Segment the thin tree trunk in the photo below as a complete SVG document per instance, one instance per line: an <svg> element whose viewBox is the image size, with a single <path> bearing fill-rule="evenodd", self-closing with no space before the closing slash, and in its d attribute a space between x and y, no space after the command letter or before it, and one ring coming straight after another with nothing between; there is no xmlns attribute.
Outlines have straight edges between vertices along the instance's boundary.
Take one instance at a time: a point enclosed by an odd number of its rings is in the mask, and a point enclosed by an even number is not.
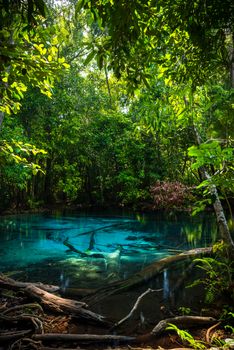
<svg viewBox="0 0 234 350"><path fill-rule="evenodd" d="M211 195L214 199L213 206L215 212L219 230L221 237L223 240L228 246L231 253L234 254L234 243L232 239L223 208L219 196L217 189L217 187L211 182L209 189ZM202 176L203 180L207 180L210 181L211 177L208 173L204 166L199 168L199 169ZM197 144L200 145L201 143L201 139L199 134L195 126L194 127L194 131Z"/></svg>
<svg viewBox="0 0 234 350"><path fill-rule="evenodd" d="M2 125L4 117L4 114L1 110L0 113L0 132L2 128Z"/></svg>

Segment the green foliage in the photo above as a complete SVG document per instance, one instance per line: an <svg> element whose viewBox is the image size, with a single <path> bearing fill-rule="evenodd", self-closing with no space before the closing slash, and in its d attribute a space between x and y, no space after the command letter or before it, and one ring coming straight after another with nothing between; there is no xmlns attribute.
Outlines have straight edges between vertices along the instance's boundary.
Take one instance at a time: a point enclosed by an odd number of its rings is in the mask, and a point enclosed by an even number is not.
<svg viewBox="0 0 234 350"><path fill-rule="evenodd" d="M214 184L218 188L225 199L227 199L226 194L229 193L234 193L233 181L234 171L233 163L234 159L234 148L225 146L221 147L221 141L210 141L212 142L204 143L198 146L193 146L188 149L188 155L194 158L196 161L192 164L192 168L199 170L199 168L204 167L208 170L211 175L208 179L202 181L197 187L198 190L201 189L203 194L203 199L197 202L193 212L195 214L200 211L204 210L206 206L212 204L212 197L209 192ZM230 212L231 216L233 214Z"/></svg>
<svg viewBox="0 0 234 350"><path fill-rule="evenodd" d="M182 314L183 315L187 315L191 314L191 309L187 307L182 307L184 306L180 307L179 306L179 310Z"/></svg>
<svg viewBox="0 0 234 350"><path fill-rule="evenodd" d="M206 292L206 296L205 300L209 303L213 302L221 296L225 295L229 296L234 301L233 286L233 281L234 267L233 262L226 258L226 254L225 254L227 247L222 242L214 245L213 250L216 255L216 258L208 258L195 259L197 266L205 272L205 277L200 280L195 281L193 285L201 284L204 285Z"/></svg>
<svg viewBox="0 0 234 350"><path fill-rule="evenodd" d="M161 69L167 74L167 79L176 80L180 82L192 78L194 86L198 85L210 76L210 71L219 66L228 68L228 54L229 48L226 39L228 32L232 33L233 23L232 0L226 0L224 4L217 0L212 0L207 3L197 0L192 3L188 1L183 2L170 0L151 1L144 2L140 1L128 2L124 0L119 1L81 0L77 2L76 9L78 14L84 7L90 16L90 20L94 28L98 25L100 35L95 37L93 43L93 54L97 57L98 66L102 67L105 62L114 71L117 77L126 75L131 85L136 86L143 82L148 86L149 70L153 65L161 65Z"/></svg>
<svg viewBox="0 0 234 350"><path fill-rule="evenodd" d="M167 330L172 330L176 332L181 339L184 345L188 345L194 349L198 349L200 350L205 349L207 348L205 344L201 341L195 340L193 336L188 332L184 330L179 329L176 325L169 323L166 329Z"/></svg>
<svg viewBox="0 0 234 350"><path fill-rule="evenodd" d="M39 15L44 13L44 1L36 1L20 2L15 2L7 7L5 1L1 9L0 39L1 43L0 70L1 74L0 85L1 102L0 107L0 111L9 114L18 112L21 106L21 102L27 90L28 85L32 85L38 87L42 93L50 97L52 96L52 89L54 85L54 81L61 71L69 67L64 58L59 56L59 49L58 34L63 28L57 23L48 27L46 20ZM28 25L33 21L33 26Z"/></svg>

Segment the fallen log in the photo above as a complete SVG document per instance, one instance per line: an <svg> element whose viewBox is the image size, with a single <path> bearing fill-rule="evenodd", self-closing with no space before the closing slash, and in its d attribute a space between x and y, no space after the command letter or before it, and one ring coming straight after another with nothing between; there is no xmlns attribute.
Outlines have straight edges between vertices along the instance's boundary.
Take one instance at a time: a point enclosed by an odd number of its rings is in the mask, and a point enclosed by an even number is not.
<svg viewBox="0 0 234 350"><path fill-rule="evenodd" d="M114 342L123 343L130 343L135 341L137 339L134 337L115 335L107 335L85 334L63 334L51 333L47 333L45 334L37 334L33 335L33 339L43 341L67 341L91 343L95 343L99 342L104 343L110 343Z"/></svg>
<svg viewBox="0 0 234 350"><path fill-rule="evenodd" d="M217 322L217 320L212 317L192 316L178 316L176 317L170 318L162 320L154 327L150 334L154 336L155 337L162 333L164 331L165 331L168 324L172 324L178 326L176 327L189 328L206 325L213 324Z"/></svg>
<svg viewBox="0 0 234 350"><path fill-rule="evenodd" d="M52 294L48 292L44 291L34 285L30 285L25 288L25 293L37 300L44 305L50 309L57 312L61 312L81 318L88 320L93 321L100 323L106 323L104 316L95 313L91 311L83 308L88 306L85 303L70 299L66 299Z"/></svg>
<svg viewBox="0 0 234 350"><path fill-rule="evenodd" d="M71 314L74 316L99 323L108 324L104 316L98 314L86 309L87 305L85 302L79 302L75 300L63 298L46 291L45 288L53 291L58 289L53 286L46 285L39 283L35 284L31 283L19 282L9 278L1 274L0 277L0 287L16 290L23 289L26 294L40 302L48 308L53 310L53 311L66 313L67 314Z"/></svg>
<svg viewBox="0 0 234 350"><path fill-rule="evenodd" d="M17 290L27 288L25 287L33 285L36 287L40 288L40 289L51 293L59 291L60 287L59 286L51 285L44 284L39 282L37 283L26 282L16 281L12 279L1 273L0 274L0 288L13 290Z"/></svg>
<svg viewBox="0 0 234 350"><path fill-rule="evenodd" d="M171 324L175 325L179 328L187 329L188 328L193 328L204 327L202 326L213 324L217 322L217 320L211 317L191 316L177 316L159 321L157 325L153 328L151 332L141 335L136 338L136 343L138 344L142 344L142 343L146 344L154 341L159 338L162 333L168 330L165 328Z"/></svg>
<svg viewBox="0 0 234 350"><path fill-rule="evenodd" d="M123 292L150 280L160 273L166 268L172 264L179 261L192 259L202 255L210 255L212 251L211 247L207 248L200 248L194 249L175 255L164 258L151 264L137 273L125 280L114 282L108 285L97 290L93 295L85 297L86 298L82 299L90 304L94 304L102 300L111 295Z"/></svg>

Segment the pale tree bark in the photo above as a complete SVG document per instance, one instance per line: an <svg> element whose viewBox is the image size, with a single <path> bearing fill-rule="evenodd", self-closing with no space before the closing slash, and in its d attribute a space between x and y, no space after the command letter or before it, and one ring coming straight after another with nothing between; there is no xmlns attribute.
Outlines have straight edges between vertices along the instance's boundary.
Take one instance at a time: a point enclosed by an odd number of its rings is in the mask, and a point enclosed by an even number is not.
<svg viewBox="0 0 234 350"><path fill-rule="evenodd" d="M0 113L0 132L2 128L2 125L4 117L4 114L1 110Z"/></svg>
<svg viewBox="0 0 234 350"><path fill-rule="evenodd" d="M232 45L230 57L230 72L231 84L231 88L234 88L234 33L232 33Z"/></svg>
<svg viewBox="0 0 234 350"><path fill-rule="evenodd" d="M233 256L234 254L234 243L232 239L223 208L222 203L221 203L217 189L217 187L212 183L211 178L205 167L200 167L199 169L203 179L206 180L210 181L210 183L209 190L211 195L214 199L213 204L214 211L215 213L219 231L222 239L228 246L228 250L230 251ZM200 145L201 143L201 139L196 127L194 125L194 131L197 144Z"/></svg>

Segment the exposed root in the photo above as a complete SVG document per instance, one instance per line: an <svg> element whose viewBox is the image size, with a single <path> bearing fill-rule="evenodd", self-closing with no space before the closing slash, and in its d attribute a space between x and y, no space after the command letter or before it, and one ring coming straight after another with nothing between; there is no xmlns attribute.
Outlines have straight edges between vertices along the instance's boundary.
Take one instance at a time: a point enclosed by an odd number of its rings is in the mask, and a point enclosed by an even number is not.
<svg viewBox="0 0 234 350"><path fill-rule="evenodd" d="M219 322L209 328L206 333L206 337L205 338L207 343L209 344L210 342L210 334L212 330L213 330L221 324L221 322Z"/></svg>

